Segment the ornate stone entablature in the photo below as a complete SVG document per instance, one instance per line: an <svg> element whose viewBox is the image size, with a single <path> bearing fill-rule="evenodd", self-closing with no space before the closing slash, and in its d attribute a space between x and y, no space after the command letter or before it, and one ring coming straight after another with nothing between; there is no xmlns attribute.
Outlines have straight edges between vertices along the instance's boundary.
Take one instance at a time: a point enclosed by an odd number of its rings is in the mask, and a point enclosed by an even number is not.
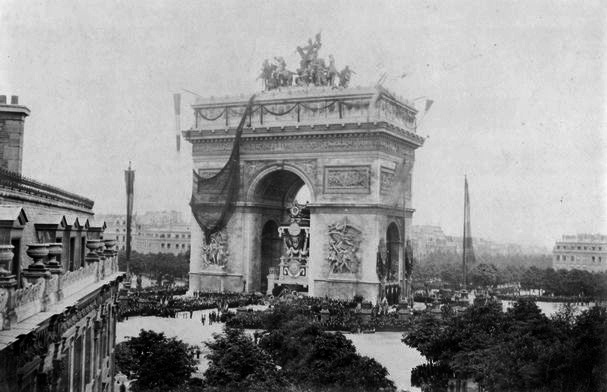
<svg viewBox="0 0 607 392"><path fill-rule="evenodd" d="M302 131L308 127L329 126L336 125L343 128L352 124L356 126L368 123L391 129L397 137L407 139L417 147L423 145L423 138L416 134L416 119L417 111L413 105L380 86L372 88L293 87L263 92L256 96L251 114L247 120L244 134L261 133L276 129L282 132ZM245 96L220 98L198 99L194 105L195 123L191 130L183 132L186 139L192 142L200 138L210 138L232 135L245 110L248 101Z"/></svg>
<svg viewBox="0 0 607 392"><path fill-rule="evenodd" d="M295 151L303 152L307 151L326 152L380 151L392 154L404 155L408 150L406 146L415 143L423 143L423 138L411 133L405 141L402 137L396 137L393 133L388 134L380 132L378 128L390 129L389 125L377 123L378 124L361 124L345 130L341 127L334 129L330 127L325 128L321 134L296 134L282 133L261 135L244 135L240 151L243 154L272 153L291 153ZM191 134L190 140L193 144L193 154L198 155L229 155L233 144L233 137L221 137L215 138L195 136ZM189 131L185 133L191 133L197 131Z"/></svg>

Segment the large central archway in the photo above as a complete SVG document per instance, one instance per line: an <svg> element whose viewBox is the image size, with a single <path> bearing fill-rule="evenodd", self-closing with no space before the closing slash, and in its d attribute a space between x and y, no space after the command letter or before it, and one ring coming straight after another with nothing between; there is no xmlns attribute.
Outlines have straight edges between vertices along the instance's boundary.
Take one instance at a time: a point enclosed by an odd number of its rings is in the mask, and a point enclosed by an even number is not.
<svg viewBox="0 0 607 392"><path fill-rule="evenodd" d="M259 215L254 233L260 233L260 245L258 253L254 255L251 268L253 277L250 288L264 293L274 289L268 286L268 280L278 280L282 273L281 264L281 257L285 257L287 249L283 239L279 233L280 229L287 226L291 223L290 208L295 205L304 205L309 202L311 192L305 181L293 170L281 168L275 168L261 173L253 182L249 195L249 204L254 205ZM309 225L309 221L305 223Z"/></svg>

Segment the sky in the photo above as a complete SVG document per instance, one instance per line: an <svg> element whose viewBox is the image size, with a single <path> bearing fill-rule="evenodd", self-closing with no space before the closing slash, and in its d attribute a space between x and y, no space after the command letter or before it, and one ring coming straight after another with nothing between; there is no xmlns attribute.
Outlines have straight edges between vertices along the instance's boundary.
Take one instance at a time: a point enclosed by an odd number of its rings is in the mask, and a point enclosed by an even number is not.
<svg viewBox="0 0 607 392"><path fill-rule="evenodd" d="M94 199L97 213L123 212L125 204L123 171L131 160L136 173L135 211L174 209L187 212L191 188L191 154L186 141L180 154L175 151L172 94L183 92L182 129L190 128L194 118L189 106L195 97L183 88L207 97L251 93L262 88L257 78L263 59L282 55L293 70L299 63L295 48L322 31L321 58L333 53L338 69L348 64L355 72L351 85L373 86L384 72L388 75L384 86L407 98L429 97L435 104L420 121L418 131L427 141L416 153L413 183L414 224L440 225L447 234L461 235L463 216L463 181L466 174L470 185L472 234L495 241L550 246L563 234L607 232L607 148L606 99L607 7L600 1L305 1L70 1L0 0L0 94L20 95L20 103L31 108L25 127L23 174Z"/></svg>

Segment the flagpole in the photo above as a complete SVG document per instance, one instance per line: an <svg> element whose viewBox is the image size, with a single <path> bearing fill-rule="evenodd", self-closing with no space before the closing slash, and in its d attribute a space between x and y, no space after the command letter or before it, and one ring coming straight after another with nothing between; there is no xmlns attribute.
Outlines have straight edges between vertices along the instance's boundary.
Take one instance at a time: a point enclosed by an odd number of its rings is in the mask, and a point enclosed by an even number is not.
<svg viewBox="0 0 607 392"><path fill-rule="evenodd" d="M131 162L129 162L129 167L125 172L126 194L127 198L126 219L127 230L126 235L126 271L128 276L130 277L130 269L131 247L131 243L132 233L131 235L132 223L133 200L134 194L134 182L135 172L131 168Z"/></svg>
<svg viewBox="0 0 607 392"><path fill-rule="evenodd" d="M468 279L466 267L466 225L468 217L467 213L468 203L468 180L464 173L464 234L462 240L462 275L464 282L464 291L468 283Z"/></svg>

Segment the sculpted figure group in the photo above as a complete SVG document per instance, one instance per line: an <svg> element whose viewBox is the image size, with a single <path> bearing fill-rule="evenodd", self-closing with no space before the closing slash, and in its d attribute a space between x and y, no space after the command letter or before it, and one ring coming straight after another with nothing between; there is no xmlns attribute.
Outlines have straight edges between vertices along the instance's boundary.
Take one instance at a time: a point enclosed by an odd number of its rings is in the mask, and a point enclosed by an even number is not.
<svg viewBox="0 0 607 392"><path fill-rule="evenodd" d="M273 61L267 59L263 62L260 77L263 81L265 90L270 90L282 87L316 85L314 86L348 87L351 77L354 72L347 65L343 70L338 71L335 65L335 61L333 56L329 54L329 61L328 66L324 58L319 58L318 53L322 45L320 32L315 36L315 40L309 39L307 44L302 47L298 45L297 50L301 58L299 67L296 72L289 71L283 57L274 57Z"/></svg>

